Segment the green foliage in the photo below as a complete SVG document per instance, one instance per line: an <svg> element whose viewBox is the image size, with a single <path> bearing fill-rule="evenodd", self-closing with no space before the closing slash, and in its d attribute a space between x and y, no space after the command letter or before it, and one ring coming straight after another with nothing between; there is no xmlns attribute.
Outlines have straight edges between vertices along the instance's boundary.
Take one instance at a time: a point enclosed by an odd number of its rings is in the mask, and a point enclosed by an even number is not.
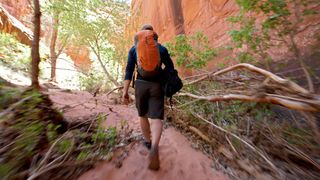
<svg viewBox="0 0 320 180"><path fill-rule="evenodd" d="M313 15L319 14L320 13L315 10L309 9L305 9L303 12L303 14L304 16Z"/></svg>
<svg viewBox="0 0 320 180"><path fill-rule="evenodd" d="M61 154L66 153L67 151L71 151L69 150L73 147L73 143L72 140L68 139L63 139L57 143L56 150Z"/></svg>
<svg viewBox="0 0 320 180"><path fill-rule="evenodd" d="M226 67L226 64L222 62L219 62L217 65L218 68L221 69L222 69Z"/></svg>
<svg viewBox="0 0 320 180"><path fill-rule="evenodd" d="M129 6L125 1L113 0L109 1L93 0L89 1L83 0L54 0L54 1L47 2L45 9L52 17L54 13L58 14L59 22L58 31L59 29L59 33L58 39L62 42L70 43L74 45L89 47L91 52L94 56L93 60L98 61L99 66L95 66L94 73L105 73L102 67L106 67L105 70L114 77L115 82L121 78L118 76L122 59L117 58L123 58L123 53L119 51L115 52L115 48L123 35L127 18L129 14ZM100 76L99 79L105 79L110 80L110 78L105 78ZM91 85L84 83L83 87L87 87ZM124 49L120 50L124 52Z"/></svg>
<svg viewBox="0 0 320 180"><path fill-rule="evenodd" d="M179 66L183 66L189 68L199 69L204 67L205 65L206 67L207 62L216 56L216 51L212 48L209 46L209 42L207 37L201 32L198 32L191 36L182 35L178 35L173 42L169 43L166 44L171 55L171 56L176 58L177 65Z"/></svg>
<svg viewBox="0 0 320 180"><path fill-rule="evenodd" d="M56 139L58 135L57 130L62 126L60 125L56 125L51 123L47 125L47 135L49 142L51 142L55 139Z"/></svg>
<svg viewBox="0 0 320 180"><path fill-rule="evenodd" d="M80 89L83 90L85 90L90 92L94 91L97 87L101 87L101 86L104 82L104 76L106 75L99 73L89 73L89 75L80 75L79 78Z"/></svg>
<svg viewBox="0 0 320 180"><path fill-rule="evenodd" d="M7 108L8 105L18 100L18 97L16 96L20 91L18 89L6 87L2 87L4 86L0 84L0 110L2 110L6 108Z"/></svg>
<svg viewBox="0 0 320 180"><path fill-rule="evenodd" d="M79 161L81 161L86 159L89 155L89 153L85 151L82 151L78 154L77 159Z"/></svg>
<svg viewBox="0 0 320 180"><path fill-rule="evenodd" d="M10 166L9 162L8 164L0 164L0 177L4 177L9 174L12 168L13 168L11 164Z"/></svg>
<svg viewBox="0 0 320 180"><path fill-rule="evenodd" d="M116 144L118 135L115 126L105 130L101 123L106 120L106 115L102 114L98 115L96 120L86 126L81 122L75 126L66 125L60 113L51 108L52 103L48 97L35 90L29 89L24 91L14 90L14 88L5 87L0 89L0 92L10 91L13 94L5 101L6 105L0 104L3 108L11 105L15 102L19 102L14 109L4 116L1 116L0 135L1 142L0 147L1 151L0 166L0 179L9 179L22 172L24 172L30 168L34 168L38 166L42 159L44 154L52 147L52 152L47 160L49 164L55 160L59 163L64 160L69 162L82 161L88 161L94 159L110 159L112 155L109 150ZM23 101L18 101L25 98L29 98ZM64 157L60 161L58 157ZM70 128L66 133L67 128Z"/></svg>
<svg viewBox="0 0 320 180"><path fill-rule="evenodd" d="M236 0L237 3L241 9L239 14L228 19L236 28L232 29L229 33L236 49L238 60L241 62L246 62L256 60L264 62L268 65L272 60L269 54L271 49L282 47L287 48L295 56L300 53L296 50L299 45L296 41L295 36L300 33L298 29L303 29L304 25L305 17L311 17L315 18L317 14L312 8L313 7L320 4L320 1L306 0L299 1L297 0L268 0L264 1L252 0Z"/></svg>
<svg viewBox="0 0 320 180"><path fill-rule="evenodd" d="M14 144L15 148L12 151L13 155L14 154L22 153L22 157L18 157L22 160L25 158L30 157L34 155L34 150L39 143L39 142L41 138L41 134L44 128L44 124L40 122L34 122L30 123L26 122L19 122L13 126L13 130L20 132L20 138L16 140L15 145Z"/></svg>
<svg viewBox="0 0 320 180"><path fill-rule="evenodd" d="M4 168L8 172L3 176L1 171L1 178L8 175L12 175L17 172L27 164L32 156L34 156L37 152L37 148L41 148L42 144L44 141L44 136L46 128L46 120L53 117L51 113L43 113L43 109L39 107L45 108L48 102L39 92L33 90L29 90L22 92L18 90L11 90L17 93L12 94L13 100L9 100L5 102L5 103L17 101L24 98L30 97L29 99L19 103L12 113L2 118L3 118L2 123L6 121L8 125L5 129L1 129L0 138L5 145L10 145L10 149L4 152L0 155L5 158L0 160L2 165L1 165L0 169ZM8 137L10 140L11 141L7 142L6 141ZM10 139L9 137L13 137L12 136L16 138ZM1 106L9 106L7 104Z"/></svg>
<svg viewBox="0 0 320 180"><path fill-rule="evenodd" d="M117 130L116 127L110 127L110 129L109 127L107 131L107 135L106 137L108 141L108 145L111 147L115 145L116 145Z"/></svg>
<svg viewBox="0 0 320 180"><path fill-rule="evenodd" d="M92 139L94 143L100 143L106 140L107 136L107 133L104 132L104 129L100 128L99 128L95 134L93 134Z"/></svg>
<svg viewBox="0 0 320 180"><path fill-rule="evenodd" d="M93 61L91 66L90 71L85 74L79 74L78 79L80 87L81 90L85 90L90 92L98 88L100 88L100 92L107 91L109 91L113 86L112 82L110 82L106 75L101 69L101 65L97 61ZM121 70L119 65L117 62L111 61L113 62L107 63L106 67L113 78L119 82L122 77L118 74ZM114 53L111 50L108 56L114 56L110 54L110 53Z"/></svg>
<svg viewBox="0 0 320 180"><path fill-rule="evenodd" d="M250 53L246 52L240 52L238 55L239 62L242 63L250 63L254 62L254 58Z"/></svg>
<svg viewBox="0 0 320 180"><path fill-rule="evenodd" d="M30 54L31 56L31 51L30 47L26 46L27 45L22 44L15 39L13 35L2 33L0 33L0 45L1 43L0 50L0 62L5 65L15 70L19 70L25 72L30 72L30 65L31 61Z"/></svg>
<svg viewBox="0 0 320 180"><path fill-rule="evenodd" d="M14 72L15 73L20 73L26 76L31 73L31 49L30 47L19 42L13 35L2 33L0 33L0 66L4 66L8 68ZM47 60L48 48L43 45L40 44L40 51L41 61L39 66L40 68L40 77L43 78L49 77L49 71L44 68L44 67L48 66L47 62L45 61Z"/></svg>
<svg viewBox="0 0 320 180"><path fill-rule="evenodd" d="M108 144L111 148L114 144L115 145L117 134L117 130L115 127L111 127L106 130L105 129L102 125L102 122L106 120L106 115L104 114L99 114L96 120L98 125L96 132L92 135L92 139L94 143L99 143L108 142Z"/></svg>

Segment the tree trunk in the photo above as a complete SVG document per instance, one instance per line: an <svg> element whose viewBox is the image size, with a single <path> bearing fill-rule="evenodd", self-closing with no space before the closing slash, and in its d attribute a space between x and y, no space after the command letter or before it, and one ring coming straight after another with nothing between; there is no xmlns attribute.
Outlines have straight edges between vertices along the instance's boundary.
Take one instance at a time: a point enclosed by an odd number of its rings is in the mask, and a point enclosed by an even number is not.
<svg viewBox="0 0 320 180"><path fill-rule="evenodd" d="M51 68L51 81L56 82L56 69L57 55L55 48L56 47L56 43L58 32L59 15L58 12L55 11L53 15L52 22L52 31L50 43L50 50Z"/></svg>
<svg viewBox="0 0 320 180"><path fill-rule="evenodd" d="M32 64L32 72L31 76L32 80L32 87L39 89L40 87L38 79L39 73L39 68L40 58L39 49L40 31L41 27L40 26L41 20L41 16L39 0L33 0L34 4L34 17L33 21L34 25L34 35L32 43L32 49L31 53L32 59L31 66Z"/></svg>
<svg viewBox="0 0 320 180"><path fill-rule="evenodd" d="M121 85L112 77L112 76L107 70L103 63L101 59L99 45L98 46L98 41L96 38L96 43L95 41L97 47L97 51L92 45L91 46L89 42L89 44L95 55L96 55L99 62L104 72L107 76L107 78L117 87Z"/></svg>
<svg viewBox="0 0 320 180"><path fill-rule="evenodd" d="M100 57L100 56L97 55L98 59L99 62L104 71L108 78L114 85L118 87L119 86L121 85L111 76L111 75L107 70L102 61Z"/></svg>

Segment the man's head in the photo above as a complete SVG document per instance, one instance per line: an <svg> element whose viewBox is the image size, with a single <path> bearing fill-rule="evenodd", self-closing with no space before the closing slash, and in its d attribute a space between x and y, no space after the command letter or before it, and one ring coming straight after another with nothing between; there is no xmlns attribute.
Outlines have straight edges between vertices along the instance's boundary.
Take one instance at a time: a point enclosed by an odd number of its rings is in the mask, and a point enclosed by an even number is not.
<svg viewBox="0 0 320 180"><path fill-rule="evenodd" d="M153 31L153 29L152 25L148 24L146 24L142 26L141 30L149 30ZM155 31L154 34L154 40L158 41L158 35ZM134 37L135 45L137 41L137 36Z"/></svg>
<svg viewBox="0 0 320 180"><path fill-rule="evenodd" d="M152 25L148 24L146 24L142 26L141 30L153 30L153 29Z"/></svg>

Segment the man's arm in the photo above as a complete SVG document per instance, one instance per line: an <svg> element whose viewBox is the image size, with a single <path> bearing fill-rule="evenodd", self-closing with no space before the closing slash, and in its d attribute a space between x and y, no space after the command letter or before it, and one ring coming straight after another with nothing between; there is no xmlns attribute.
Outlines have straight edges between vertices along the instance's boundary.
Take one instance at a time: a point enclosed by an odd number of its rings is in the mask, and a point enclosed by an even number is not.
<svg viewBox="0 0 320 180"><path fill-rule="evenodd" d="M128 54L128 59L126 69L124 84L122 99L125 105L129 103L129 98L128 91L131 81L133 74L133 72L135 67L134 50L132 46Z"/></svg>
<svg viewBox="0 0 320 180"><path fill-rule="evenodd" d="M162 61L165 65L166 68L174 69L174 65L172 60L169 54L167 49L163 46L162 45L162 50L161 57Z"/></svg>

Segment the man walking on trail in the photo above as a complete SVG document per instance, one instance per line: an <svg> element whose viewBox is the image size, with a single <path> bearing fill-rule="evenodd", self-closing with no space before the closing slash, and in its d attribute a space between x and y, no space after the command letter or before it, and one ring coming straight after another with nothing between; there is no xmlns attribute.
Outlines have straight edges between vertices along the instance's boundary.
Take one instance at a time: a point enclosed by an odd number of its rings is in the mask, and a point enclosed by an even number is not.
<svg viewBox="0 0 320 180"><path fill-rule="evenodd" d="M162 121L164 117L164 94L162 82L162 70L161 65L164 64L168 68L174 68L173 63L167 49L157 42L158 36L153 30L152 25L144 25L139 32L135 35L135 44L129 51L124 84L123 95L122 97L125 104L129 104L129 98L128 91L135 67L137 64L137 79L135 82L135 89L136 109L137 107L141 127L144 138L144 145L150 150L149 157L149 169L153 170L157 170L160 168L159 161L159 153L158 149L162 131ZM150 126L148 118L151 120L151 131Z"/></svg>

